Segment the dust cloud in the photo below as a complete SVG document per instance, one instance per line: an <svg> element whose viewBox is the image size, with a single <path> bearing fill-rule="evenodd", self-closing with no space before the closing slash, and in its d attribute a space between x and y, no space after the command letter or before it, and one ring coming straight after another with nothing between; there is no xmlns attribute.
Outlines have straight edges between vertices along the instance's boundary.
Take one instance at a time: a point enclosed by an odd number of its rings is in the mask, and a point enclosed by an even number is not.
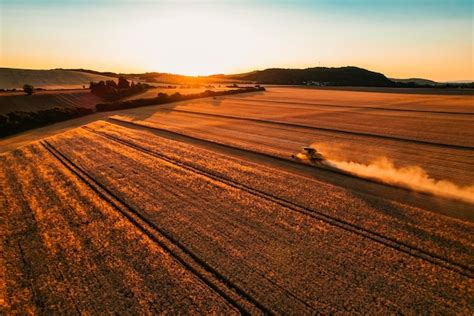
<svg viewBox="0 0 474 316"><path fill-rule="evenodd" d="M367 164L348 161L334 160L330 158L324 161L324 164L363 178L373 179L391 185L410 189L414 191L422 192L454 199L460 200L465 202L474 203L474 185L468 186L461 186L446 180L438 180L431 177L424 169L419 166L407 166L399 167L395 166L394 162L385 157L381 157ZM321 152L320 148L317 149Z"/></svg>

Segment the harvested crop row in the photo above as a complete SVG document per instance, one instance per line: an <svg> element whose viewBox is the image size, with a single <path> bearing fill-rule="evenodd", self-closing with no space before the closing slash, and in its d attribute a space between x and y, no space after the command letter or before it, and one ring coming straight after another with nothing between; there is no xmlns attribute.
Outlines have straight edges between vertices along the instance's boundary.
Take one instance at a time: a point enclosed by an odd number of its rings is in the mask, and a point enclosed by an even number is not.
<svg viewBox="0 0 474 316"><path fill-rule="evenodd" d="M312 144L328 158L343 161L354 161L362 163L370 163L378 158L387 157L399 166L419 166L427 171L429 175L437 179L449 180L457 184L466 185L471 185L474 174L468 166L474 164L473 155L467 151L434 147L420 144L412 145L403 144L395 141L375 140L357 136L340 137L330 133L284 127L277 127L263 124L248 122L233 122L229 120L214 118L204 118L190 115L158 113L144 120L135 120L122 116L111 117L114 121L118 120L150 127L156 127L204 139L242 148L246 148L276 156L287 158L300 151L301 147Z"/></svg>
<svg viewBox="0 0 474 316"><path fill-rule="evenodd" d="M248 116L231 115L188 110L174 109L167 111L187 114L197 116L204 116L221 119L235 121L244 121L270 125L317 131L330 132L330 133L364 137L372 139L380 139L405 143L427 145L437 147L449 148L470 151L474 149L473 143L471 143L472 136L470 130L466 130L474 121L473 119L465 122L464 127L457 119L450 123L450 129L456 128L456 134L445 132L437 121L431 122L428 125L431 130L435 125L437 130L430 132L423 131L423 125L426 121L426 117L422 119L423 123L417 121L408 123L401 126L389 127L389 122L398 121L398 118L389 118L388 122L380 118L373 118L371 121L361 117L354 117L348 118L348 113L338 113L330 112L330 116L335 116L345 122L338 126L332 126L327 124L328 115L318 114L304 114L294 115L290 117L286 116L282 119L278 117L277 119L256 118ZM372 131L360 126L351 129L352 121L359 122L358 124L370 127L371 130L376 122L384 127ZM414 131L408 132L405 125L418 127ZM393 133L386 133L382 131L388 128L396 132ZM398 135L399 131L404 131L405 135ZM428 138L422 135L430 135ZM322 119L324 123L318 121Z"/></svg>
<svg viewBox="0 0 474 316"><path fill-rule="evenodd" d="M54 313L68 311L99 313L114 311L118 313L167 312L191 311L225 313L235 311L231 306L192 274L187 271L116 212L43 149L36 144L3 156L1 172L7 181L3 194L8 203L2 229L6 234L2 256L6 263L6 312L25 312Z"/></svg>
<svg viewBox="0 0 474 316"><path fill-rule="evenodd" d="M289 128L274 128L253 124L233 123L231 124L217 120L200 121L193 118L182 118L166 115L167 116L150 118L145 121L133 121L126 117L120 116L115 116L110 119L114 122L129 122L136 125L167 130L235 147L247 149L287 159L300 151L302 146L312 144L328 158L338 161L354 161L365 164L369 164L382 158L387 157L400 167L419 166L433 179L451 181L458 185L472 185L472 177L474 173L469 171L469 165L474 163L472 156L467 152L445 149L434 149L428 146L417 145L407 150L399 150L399 145L392 142L363 140L359 137L352 141L346 138L342 139L327 134L313 133L309 131L300 131ZM454 151L457 155L447 157L443 151L447 152Z"/></svg>
<svg viewBox="0 0 474 316"><path fill-rule="evenodd" d="M99 181L161 228L166 230L215 268L272 310L282 312L306 305L319 310L331 310L330 305L337 309L363 312L381 310L406 310L412 308L415 297L419 307L440 309L465 308L466 289L450 288L450 284L469 284L468 280L464 277L437 267L336 228L323 222L293 212L272 202L193 173L174 165L145 156L126 147L118 145L76 131L64 137L52 139L54 146L85 169ZM385 267L386 263L396 261L397 265ZM367 306L367 299L374 299L374 304ZM355 294L348 298L347 291ZM152 193L146 188L154 188Z"/></svg>
<svg viewBox="0 0 474 316"><path fill-rule="evenodd" d="M474 122L474 115L461 115L418 113L399 112L394 113L381 110L347 109L334 109L300 108L296 103L282 107L277 103L254 101L250 98L245 99L246 101L229 100L225 98L221 98L217 107L211 100L191 102L176 106L175 110L189 111L234 117L240 117L259 120L270 121L308 126L318 129L322 128L359 133L363 133L397 138L448 144L473 146L472 138L474 134L469 128Z"/></svg>
<svg viewBox="0 0 474 316"><path fill-rule="evenodd" d="M282 87L272 86L265 93L252 96L253 100L296 102L325 103L339 105L351 105L363 107L372 107L377 106L389 109L390 108L412 109L432 111L449 111L472 112L473 108L472 99L472 95L442 95L438 89L437 94L396 93L397 89L376 89L370 92L354 91L350 91L346 89L320 89L293 87ZM404 91L410 91L410 89Z"/></svg>

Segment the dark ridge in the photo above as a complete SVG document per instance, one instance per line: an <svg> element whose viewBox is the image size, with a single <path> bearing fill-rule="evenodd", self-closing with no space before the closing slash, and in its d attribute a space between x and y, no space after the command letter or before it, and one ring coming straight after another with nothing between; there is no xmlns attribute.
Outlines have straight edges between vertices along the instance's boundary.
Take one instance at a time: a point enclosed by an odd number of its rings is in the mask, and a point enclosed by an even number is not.
<svg viewBox="0 0 474 316"><path fill-rule="evenodd" d="M120 74L113 72L102 72L93 70L78 68L73 69L55 68L54 70L72 71L89 73L92 74L118 78L120 75Z"/></svg>
<svg viewBox="0 0 474 316"><path fill-rule="evenodd" d="M380 73L373 72L368 70L356 67L343 67L337 68L315 67L314 68L298 69L294 69L272 68L245 74L226 76L228 77L243 80L254 81L259 83L293 85L307 85L342 86L371 86L380 87L395 86L395 83Z"/></svg>

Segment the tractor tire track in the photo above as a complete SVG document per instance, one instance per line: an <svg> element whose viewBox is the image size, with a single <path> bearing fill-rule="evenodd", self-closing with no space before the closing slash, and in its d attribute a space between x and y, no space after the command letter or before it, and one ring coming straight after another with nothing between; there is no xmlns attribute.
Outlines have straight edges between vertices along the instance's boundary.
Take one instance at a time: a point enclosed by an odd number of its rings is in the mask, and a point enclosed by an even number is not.
<svg viewBox="0 0 474 316"><path fill-rule="evenodd" d="M276 196L250 187L219 175L214 174L206 170L183 163L167 156L147 149L135 144L100 131L96 131L88 127L82 127L91 132L124 145L195 173L225 184L238 189L267 200L271 201L288 209L301 213L360 236L367 238L383 245L402 252L414 257L427 261L435 265L454 271L470 278L474 278L474 270L468 266L426 251L417 247L383 235L379 233L363 228L339 218L333 217L309 208L305 207L299 205Z"/></svg>
<svg viewBox="0 0 474 316"><path fill-rule="evenodd" d="M228 278L221 274L177 240L169 233L165 230L157 226L143 215L99 182L93 177L63 154L45 139L39 143L54 157L58 160L70 171L126 218L135 226L179 262L186 269L192 273L227 301L242 314L246 315L258 313L259 314L273 314L273 313L238 286L232 283Z"/></svg>

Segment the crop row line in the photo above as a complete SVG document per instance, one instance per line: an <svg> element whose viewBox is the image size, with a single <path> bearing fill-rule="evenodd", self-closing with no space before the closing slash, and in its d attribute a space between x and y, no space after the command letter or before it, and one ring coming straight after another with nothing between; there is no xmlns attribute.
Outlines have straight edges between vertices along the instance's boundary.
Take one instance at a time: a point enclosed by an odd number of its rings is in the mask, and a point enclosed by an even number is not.
<svg viewBox="0 0 474 316"><path fill-rule="evenodd" d="M263 124L277 125L302 129L306 129L330 132L348 135L353 135L381 139L385 139L395 141L418 144L428 145L438 147L456 149L461 150L474 151L474 146L458 145L434 142L393 136L352 131L325 127L319 127L308 125L291 123L287 122L244 117L211 113L193 111L176 109L166 109L167 111L185 113L197 115L235 120L248 121Z"/></svg>
<svg viewBox="0 0 474 316"><path fill-rule="evenodd" d="M285 104L312 105L326 107L351 108L361 109L378 110L386 111L403 112L428 113L438 114L461 115L474 115L474 112L462 112L444 111L422 110L405 109L397 108L390 108L367 106L343 105L330 104L324 103L314 103L304 102L290 101L272 100L252 99L236 98L230 97L226 97L225 99L242 101L255 102L278 103Z"/></svg>
<svg viewBox="0 0 474 316"><path fill-rule="evenodd" d="M207 170L186 164L163 154L148 149L103 132L93 130L88 127L83 127L91 132L106 138L112 140L149 155L171 163L187 170L233 187L259 197L273 202L286 208L306 215L317 219L360 236L367 238L383 245L450 270L455 271L471 278L474 276L474 271L468 266L426 251L417 247L364 228L340 218L328 215L322 212L299 205L295 203L274 195L248 186L237 182L221 175L214 174Z"/></svg>
<svg viewBox="0 0 474 316"><path fill-rule="evenodd" d="M40 143L49 153L62 163L65 167L79 178L84 183L106 201L117 211L129 221L180 263L186 269L195 275L218 294L238 310L242 314L246 315L255 313L272 314L272 312L223 275L216 270L185 246L168 232L155 224L140 212L114 193L57 149L49 141L45 140Z"/></svg>

